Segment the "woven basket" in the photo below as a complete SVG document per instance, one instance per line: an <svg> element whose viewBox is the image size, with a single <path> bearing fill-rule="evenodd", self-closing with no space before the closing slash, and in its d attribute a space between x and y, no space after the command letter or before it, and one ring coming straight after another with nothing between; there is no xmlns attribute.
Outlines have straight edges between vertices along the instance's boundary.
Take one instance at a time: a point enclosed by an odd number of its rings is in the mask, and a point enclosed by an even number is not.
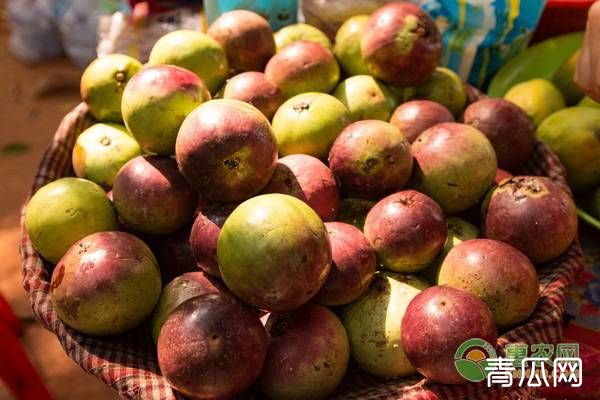
<svg viewBox="0 0 600 400"><path fill-rule="evenodd" d="M147 323L123 335L107 338L100 338L83 335L69 328L60 321L52 306L49 289L49 279L52 266L45 263L34 249L24 227L23 218L26 203L22 210L20 248L23 271L23 284L29 295L34 313L42 324L56 335L67 354L71 358L87 372L94 375L125 398L134 399L179 399L184 397L172 390L161 375L157 363L155 347ZM560 258L539 268L541 297L535 311L526 323L503 334L498 340L498 352L503 355L506 343L558 343L562 334L562 316L565 306L568 287L584 264L581 247L576 240ZM343 384L332 398L337 399L381 400L402 399L530 399L536 397L530 388L515 388L506 391L497 386L492 389L487 388L485 383L457 385L438 385L416 376L407 379L385 380L373 377L351 366ZM45 184L59 178L72 175L71 153L76 137L94 122L88 114L85 104L80 104L63 119L40 164L31 189L31 194ZM523 174L547 176L568 190L564 170L557 158L545 145L539 142L530 160L518 173ZM248 394L245 399L258 399L258 395Z"/></svg>

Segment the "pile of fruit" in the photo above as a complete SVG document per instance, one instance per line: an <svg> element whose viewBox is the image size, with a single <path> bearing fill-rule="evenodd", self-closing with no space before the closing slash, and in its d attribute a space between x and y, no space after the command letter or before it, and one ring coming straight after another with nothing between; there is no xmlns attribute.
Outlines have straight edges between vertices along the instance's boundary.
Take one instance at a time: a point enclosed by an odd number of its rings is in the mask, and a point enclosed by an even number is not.
<svg viewBox="0 0 600 400"><path fill-rule="evenodd" d="M351 17L339 30L334 44L316 28L298 23L274 33L264 18L241 9L224 14L205 33L177 30L156 42L146 66L125 55L110 55L94 61L83 74L80 93L98 122L79 135L71 155L75 177L62 178L40 188L29 201L25 217L26 230L40 256L54 265L50 285L53 307L64 324L86 335L118 335L150 319L161 373L176 390L198 399L231 398L253 386L270 399L320 399L331 395L344 377L350 358L363 370L380 377L404 377L418 372L436 382L452 384L465 382L454 367L454 352L466 339L479 337L495 345L498 332L525 322L537 305L539 288L535 265L555 259L569 247L577 232L576 208L570 195L548 178L510 175L529 159L536 143L534 123L525 111L505 99L483 99L467 105L465 85L453 71L437 67L441 56L440 33L430 16L409 2L386 4L370 16Z"/></svg>

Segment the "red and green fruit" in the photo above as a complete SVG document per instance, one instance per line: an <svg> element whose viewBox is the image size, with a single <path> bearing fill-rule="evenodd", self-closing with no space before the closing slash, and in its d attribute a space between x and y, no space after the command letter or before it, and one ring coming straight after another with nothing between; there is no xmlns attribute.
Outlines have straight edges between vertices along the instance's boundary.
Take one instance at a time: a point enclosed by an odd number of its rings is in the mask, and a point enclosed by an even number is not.
<svg viewBox="0 0 600 400"><path fill-rule="evenodd" d="M211 278L201 271L185 273L175 278L164 286L151 318L151 325L153 340L157 342L162 326L171 313L181 304L191 298L210 293L219 293L226 289L216 279Z"/></svg>
<svg viewBox="0 0 600 400"><path fill-rule="evenodd" d="M252 105L261 111L267 119L271 120L274 114L284 101L284 98L279 88L267 80L264 73L251 71L242 73L235 76L228 80L223 90L223 99L234 99L246 102Z"/></svg>
<svg viewBox="0 0 600 400"><path fill-rule="evenodd" d="M369 18L369 15L357 15L350 18L343 23L338 30L335 38L334 53L341 67L348 76L369 74L368 68L362 56L361 47L361 40L363 31Z"/></svg>
<svg viewBox="0 0 600 400"><path fill-rule="evenodd" d="M395 106L396 102L392 94L385 85L369 75L356 75L348 78L340 83L332 94L341 101L349 110L352 121L357 121L369 119L388 121Z"/></svg>
<svg viewBox="0 0 600 400"><path fill-rule="evenodd" d="M570 245L577 234L577 211L572 197L561 187L548 178L531 176L516 176L508 180L505 180L491 192L483 205L483 230L486 237L508 243L525 254L535 263L541 263L554 259L563 253Z"/></svg>
<svg viewBox="0 0 600 400"><path fill-rule="evenodd" d="M507 171L500 168L498 168L496 174L494 181L495 186L496 185L500 185L499 184L506 179L513 177L513 175Z"/></svg>
<svg viewBox="0 0 600 400"><path fill-rule="evenodd" d="M379 201L369 212L365 221L364 230L365 235L375 249L379 261L385 268L398 272L415 272L423 269L429 264L434 261L443 248L446 241L448 231L444 214L439 205L430 198L423 194L413 190L405 190L391 195Z"/></svg>
<svg viewBox="0 0 600 400"><path fill-rule="evenodd" d="M546 143L560 159L566 170L569 184L574 190L579 191L595 188L600 182L600 110L587 107L573 107L556 112L546 119L538 128L537 137Z"/></svg>
<svg viewBox="0 0 600 400"><path fill-rule="evenodd" d="M308 41L298 41L286 46L268 61L265 69L265 73L268 80L281 89L285 99L306 92L320 92L329 93L336 85L339 79L340 71L336 60L330 50L317 43Z"/></svg>
<svg viewBox="0 0 600 400"><path fill-rule="evenodd" d="M105 192L99 185L84 179L67 177L56 180L38 189L29 201L25 214L25 226L29 237L34 247L41 256L52 263L58 262L61 258L74 243L86 236L96 232L118 230L118 224L116 214Z"/></svg>
<svg viewBox="0 0 600 400"><path fill-rule="evenodd" d="M88 106L88 110L96 120L104 122L113 122L118 123L122 122L121 105L121 100L124 89L130 78L142 69L142 64L137 60L126 55L118 54L111 54L96 59L90 63L83 73L81 78L80 87L80 94L82 99Z"/></svg>
<svg viewBox="0 0 600 400"><path fill-rule="evenodd" d="M53 306L59 317L65 324L82 333L92 335L112 335L124 332L136 326L151 313L160 296L161 288L161 279L158 264L153 254L146 244L134 236L124 232L105 232L93 233L74 244L57 264L53 272L50 284L50 292Z"/></svg>
<svg viewBox="0 0 600 400"><path fill-rule="evenodd" d="M332 50L332 44L328 37L320 30L314 26L303 23L298 23L286 26L277 31L274 36L277 49L278 52L288 45L295 42L302 41L308 41L320 44L321 45L329 50Z"/></svg>
<svg viewBox="0 0 600 400"><path fill-rule="evenodd" d="M350 343L352 359L364 370L377 376L392 378L406 376L414 374L415 370L408 360L401 344L402 327L401 322L410 301L420 292L430 286L427 282L413 275L406 275L388 272L378 272L367 291L355 301L345 307L342 312L342 320L347 331Z"/></svg>
<svg viewBox="0 0 600 400"><path fill-rule="evenodd" d="M277 143L269 122L261 112L251 105L237 100L218 99L208 102L195 109L185 120L180 129L176 144L176 158L181 172L187 180L201 195L205 199L211 202L236 202L244 200L258 193L269 181L273 173L277 159Z"/></svg>
<svg viewBox="0 0 600 400"><path fill-rule="evenodd" d="M410 143L413 143L421 133L435 125L446 122L455 122L454 116L447 108L440 104L429 100L412 100L404 103L397 107L391 116L390 123L396 126L404 136L408 139Z"/></svg>
<svg viewBox="0 0 600 400"><path fill-rule="evenodd" d="M140 232L152 234L165 234L174 232L191 221L198 201L197 193L190 187L178 170L176 162L172 158L161 156L138 156L127 163L116 176L113 188L113 203L120 217L127 227Z"/></svg>
<svg viewBox="0 0 600 400"><path fill-rule="evenodd" d="M162 326L157 345L158 363L162 374L172 387L185 395L197 399L230 399L248 389L257 378L263 365L267 349L267 336L256 312L238 301L233 296L223 293L209 293L186 300L171 313Z"/></svg>
<svg viewBox="0 0 600 400"><path fill-rule="evenodd" d="M552 80L556 87L560 90L567 105L575 105L584 97L584 93L574 81L577 66L581 51L578 50L569 57L555 73Z"/></svg>
<svg viewBox="0 0 600 400"><path fill-rule="evenodd" d="M364 29L361 41L361 51L371 75L384 81L399 86L409 86L421 84L435 69L440 61L442 50L441 35L435 23L429 14L416 5L406 2L394 2L381 7L371 15Z"/></svg>
<svg viewBox="0 0 600 400"><path fill-rule="evenodd" d="M539 284L536 271L530 260L522 253L506 243L488 239L473 239L460 244L451 249L443 262L439 272L438 284L465 290L479 297L484 301L491 311L497 326L503 327L516 325L529 317L533 311L537 303L539 291Z"/></svg>
<svg viewBox="0 0 600 400"><path fill-rule="evenodd" d="M247 200L235 209L225 222L219 236L217 246L217 257L222 278L229 289L242 300L258 308L279 312L290 311L309 301L319 290L327 278L331 265L331 248L326 229L318 214L302 201L292 196L281 194L266 194Z"/></svg>
<svg viewBox="0 0 600 400"><path fill-rule="evenodd" d="M340 201L337 182L333 173L325 164L315 157L303 154L292 154L279 159L272 177L267 186L263 189L263 193L280 193L290 195L300 199L310 206L319 216L324 221L333 221L337 215Z"/></svg>
<svg viewBox="0 0 600 400"><path fill-rule="evenodd" d="M368 213L375 204L375 202L373 201L355 198L345 198L340 201L340 207L337 218L338 221L347 223L356 227L360 230L363 231L365 221Z"/></svg>
<svg viewBox="0 0 600 400"><path fill-rule="evenodd" d="M204 208L199 212L192 227L189 237L189 242L195 259L201 269L212 276L220 278L220 274L217 259L217 242L220 231L227 218L238 205L234 203L224 203L211 205Z"/></svg>
<svg viewBox="0 0 600 400"><path fill-rule="evenodd" d="M344 104L334 97L324 93L311 92L301 94L293 97L288 100L278 109L273 118L273 129L276 136L280 155L285 156L292 154L306 154L321 159L326 158L333 143L345 127L349 125L351 121L349 113Z"/></svg>
<svg viewBox="0 0 600 400"><path fill-rule="evenodd" d="M404 101L419 99L434 101L442 105L452 112L455 117L459 117L464 110L467 100L467 95L464 84L460 77L453 71L449 69L441 67L437 67L433 73L422 83L413 87L406 88L404 92Z"/></svg>
<svg viewBox="0 0 600 400"><path fill-rule="evenodd" d="M268 61L275 53L275 42L271 27L265 18L251 11L240 9L224 13L213 22L206 33L218 42L224 50L227 57L229 67L235 72L254 71L262 71Z"/></svg>
<svg viewBox="0 0 600 400"><path fill-rule="evenodd" d="M137 74L129 81L123 93L122 104L123 119L127 128L133 135L142 149L146 152L172 156L175 152L175 142L180 126L188 114L200 104L210 99L210 95L203 82L193 73L188 70L174 66L163 65L152 67L148 67Z"/></svg>
<svg viewBox="0 0 600 400"><path fill-rule="evenodd" d="M512 87L504 96L505 99L515 104L524 110L532 120L536 127L540 125L542 121L555 112L566 107L565 102L559 89L550 81L543 79L534 79L532 80L520 83Z"/></svg>
<svg viewBox="0 0 600 400"><path fill-rule="evenodd" d="M325 224L330 239L332 252L332 264L330 272L326 281L317 294L314 299L318 303L328 306L338 306L352 302L366 290L375 274L376 266L376 254L370 243L359 229L351 225L341 222L326 222Z"/></svg>
<svg viewBox="0 0 600 400"><path fill-rule="evenodd" d="M328 398L335 390L342 380L347 369L350 350L346 331L337 316L327 308L309 303L299 309L286 314L271 314L266 325L270 338L269 346L263 369L258 381L259 388L270 400L315 400Z"/></svg>
<svg viewBox="0 0 600 400"><path fill-rule="evenodd" d="M466 108L463 119L465 124L470 125L482 132L490 141L495 151L499 167L511 171L518 167L529 159L536 143L535 134L535 127L526 113L517 106L507 100L487 98L473 103Z"/></svg>
<svg viewBox="0 0 600 400"><path fill-rule="evenodd" d="M72 154L72 166L77 177L89 179L106 189L112 188L115 177L122 166L131 159L142 154L141 150L138 144L128 131L122 125L98 123L85 130L77 137Z"/></svg>
<svg viewBox="0 0 600 400"><path fill-rule="evenodd" d="M390 192L399 190L407 183L411 176L413 168L413 158L410 151L410 144L404 135L393 125L387 122L376 120L364 120L352 124L346 127L335 141L329 153L329 166L339 180L342 191L348 196L361 198L376 199Z"/></svg>
<svg viewBox="0 0 600 400"><path fill-rule="evenodd" d="M455 365L455 353L460 345L467 340L473 338L479 338L495 346L497 339L496 327L492 314L484 302L476 296L468 292L450 287L444 286L435 286L424 290L415 296L406 309L401 324L401 344L410 362L418 372L435 382L445 384L457 384L466 383L465 379L459 374Z"/></svg>
<svg viewBox="0 0 600 400"><path fill-rule="evenodd" d="M179 30L169 33L163 36L156 42L151 51L149 58L149 65L175 65L191 71L197 75L205 84L211 94L216 93L226 80L229 72L229 67L225 52L218 42L206 34L198 31L188 30Z"/></svg>
<svg viewBox="0 0 600 400"><path fill-rule="evenodd" d="M496 173L497 163L494 148L484 134L471 126L457 123L443 123L434 126L422 133L412 145L412 152L415 159L415 171L413 177L416 188L434 199L448 213L463 211L478 203L492 185Z"/></svg>

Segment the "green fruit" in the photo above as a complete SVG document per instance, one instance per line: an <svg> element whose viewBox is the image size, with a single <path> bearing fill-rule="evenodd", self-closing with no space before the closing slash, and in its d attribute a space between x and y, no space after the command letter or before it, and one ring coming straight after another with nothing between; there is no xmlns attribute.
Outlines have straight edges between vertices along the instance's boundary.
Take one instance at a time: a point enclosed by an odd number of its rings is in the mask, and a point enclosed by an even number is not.
<svg viewBox="0 0 600 400"><path fill-rule="evenodd" d="M327 278L331 265L331 248L326 228L314 210L301 200L291 196L282 194L266 194L249 199L237 207L229 216L221 229L217 243L217 257L222 278L228 288L243 301L261 309L280 312L292 310L307 302L316 294Z"/></svg>
<svg viewBox="0 0 600 400"><path fill-rule="evenodd" d="M92 61L82 74L80 86L80 93L83 101L87 103L90 112L97 120L105 122L122 122L121 109L121 97L126 84L132 76L142 69L142 64L137 60L126 55L118 54L110 54Z"/></svg>
<svg viewBox="0 0 600 400"><path fill-rule="evenodd" d="M148 64L152 65L169 64L180 66L193 72L201 78L211 93L218 91L224 83L229 73L229 68L225 52L218 42L209 36L201 32L189 30L178 30L167 34L160 38L155 44L151 51Z"/></svg>
<svg viewBox="0 0 600 400"><path fill-rule="evenodd" d="M98 184L107 189L112 187L116 174L126 162L142 153L138 144L124 126L115 124L104 124L100 123L92 126L80 134L76 141L72 155L72 162L75 173L78 177L87 179Z"/></svg>
<svg viewBox="0 0 600 400"><path fill-rule="evenodd" d="M407 307L411 300L422 290L430 286L427 282L413 275L406 275L388 272L379 272L375 276L371 284L365 293L354 302L344 307L342 313L342 321L347 331L351 349L351 356L360 367L371 374L383 377L399 377L411 375L417 371L409 362L401 344L401 322Z"/></svg>
<svg viewBox="0 0 600 400"><path fill-rule="evenodd" d="M332 44L328 37L320 30L314 26L302 23L289 25L281 29L274 34L276 50L279 51L286 46L294 42L304 40L318 43L330 50L332 50Z"/></svg>
<svg viewBox="0 0 600 400"><path fill-rule="evenodd" d="M25 227L34 247L42 257L55 264L74 243L86 236L96 232L118 230L118 225L115 212L104 190L96 184L84 179L68 177L56 180L40 188L32 197L27 206L25 217Z"/></svg>
<svg viewBox="0 0 600 400"><path fill-rule="evenodd" d="M593 210L597 218L600 218L600 187L598 187L595 192L594 197L593 203L594 207L594 210Z"/></svg>
<svg viewBox="0 0 600 400"><path fill-rule="evenodd" d="M548 117L539 127L536 134L538 138L547 143L560 159L567 172L567 178L570 185L576 191L593 188L600 183L600 109L585 107L571 107L557 112Z"/></svg>
<svg viewBox="0 0 600 400"><path fill-rule="evenodd" d="M553 113L565 107L565 102L559 89L550 81L543 79L536 79L520 83L512 87L503 98L522 108L532 119L535 125L539 126L543 120Z"/></svg>
<svg viewBox="0 0 600 400"><path fill-rule="evenodd" d="M352 121L357 121L369 119L376 119L388 122L395 107L396 103L391 93L386 85L369 75L357 75L346 79L337 86L333 94L338 99L346 106L349 111Z"/></svg>
<svg viewBox="0 0 600 400"><path fill-rule="evenodd" d="M577 63L579 59L580 51L577 51L560 67L553 77L552 81L561 92L567 105L575 105L581 100L584 95L583 91L575 84L574 79Z"/></svg>
<svg viewBox="0 0 600 400"><path fill-rule="evenodd" d="M404 101L419 99L429 100L439 103L443 105L457 117L462 113L466 105L467 97L464 83L454 71L439 66L423 83L417 86L406 88L404 92Z"/></svg>
<svg viewBox="0 0 600 400"><path fill-rule="evenodd" d="M334 53L344 71L349 75L362 75L369 74L368 68L362 56L360 43L363 31L370 15L356 15L345 21L336 33L334 49Z"/></svg>
<svg viewBox="0 0 600 400"><path fill-rule="evenodd" d="M326 158L333 143L344 128L351 123L350 114L342 102L328 94L313 92L309 92L292 97L281 106L274 115L272 125L278 144L280 156L285 156L291 154L306 154L322 159Z"/></svg>
<svg viewBox="0 0 600 400"><path fill-rule="evenodd" d="M600 108L600 104L589 97L588 96L584 96L578 104L578 106L585 107Z"/></svg>
<svg viewBox="0 0 600 400"><path fill-rule="evenodd" d="M337 217L337 221L345 222L354 226L360 230L363 231L365 220L368 213L375 204L373 201L355 198L345 198L340 201L339 211Z"/></svg>
<svg viewBox="0 0 600 400"><path fill-rule="evenodd" d="M433 282L437 282L440 267L446 256L451 249L464 241L477 238L480 234L479 229L474 225L458 217L450 217L447 219L448 231L447 240L441 253L433 263L420 273L423 276L429 281Z"/></svg>

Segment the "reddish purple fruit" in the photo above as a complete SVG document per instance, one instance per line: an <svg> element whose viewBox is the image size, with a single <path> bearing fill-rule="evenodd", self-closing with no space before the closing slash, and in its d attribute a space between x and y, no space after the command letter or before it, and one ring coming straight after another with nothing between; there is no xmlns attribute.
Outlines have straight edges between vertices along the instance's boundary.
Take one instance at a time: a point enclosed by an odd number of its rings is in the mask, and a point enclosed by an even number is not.
<svg viewBox="0 0 600 400"><path fill-rule="evenodd" d="M373 246L377 254L379 262L392 271L408 273L421 270L434 260L443 248L447 237L448 230L444 214L440 206L430 198L423 194L413 190L406 190L391 195L378 202L368 213L364 227L365 235Z"/></svg>
<svg viewBox="0 0 600 400"><path fill-rule="evenodd" d="M176 158L180 170L192 187L199 191L202 197L211 202L235 202L244 200L258 193L271 178L277 159L277 143L269 122L260 111L251 105L237 100L218 99L208 102L195 109L183 122L176 141Z"/></svg>
<svg viewBox="0 0 600 400"><path fill-rule="evenodd" d="M331 242L332 254L332 267L325 283L315 297L314 301L327 306L336 306L350 303L360 296L368 287L374 275L376 268L376 257L374 249L360 230L352 225L340 222L327 222L325 224Z"/></svg>
<svg viewBox="0 0 600 400"><path fill-rule="evenodd" d="M363 57L371 74L377 78L399 86L409 86L416 85L424 81L435 69L438 65L441 57L442 47L441 35L435 23L429 14L416 5L406 2L393 2L378 9L371 15L364 29L361 41L361 49Z"/></svg>
<svg viewBox="0 0 600 400"><path fill-rule="evenodd" d="M434 125L445 122L454 122L455 120L453 115L447 108L440 104L429 100L413 100L399 105L391 116L390 123L396 126L406 137L410 143L414 142L420 134Z"/></svg>
<svg viewBox="0 0 600 400"><path fill-rule="evenodd" d="M301 308L288 314L271 314L266 325L270 336L270 342L263 370L258 382L260 389L269 399L282 400L324 399L331 395L340 383L346 371L349 359L349 345L346 331L337 316L327 308L309 303Z"/></svg>
<svg viewBox="0 0 600 400"><path fill-rule="evenodd" d="M200 211L197 216L190 232L189 241L193 255L199 267L207 273L216 277L220 277L219 267L217 261L217 241L221 228L230 214L238 205L234 203L226 203L224 204L218 204L207 206Z"/></svg>
<svg viewBox="0 0 600 400"><path fill-rule="evenodd" d="M578 223L576 206L571 196L559 186L546 177L517 176L503 182L493 190L483 207L483 230L486 237L506 242L519 250L529 257L535 263L540 263L554 259L563 253L570 245L576 236Z"/></svg>
<svg viewBox="0 0 600 400"><path fill-rule="evenodd" d="M265 72L267 79L281 89L286 99L302 93L311 92L319 92L328 93L332 91L338 82L340 73L339 66L332 52L323 46L317 43L303 40L291 43L278 52L266 65Z"/></svg>
<svg viewBox="0 0 600 400"><path fill-rule="evenodd" d="M464 113L464 123L473 126L486 135L492 144L496 153L499 167L506 169L510 171L519 166L529 159L536 143L535 134L535 126L527 114L521 108L510 102L503 99L496 99L488 98L473 103L467 107Z"/></svg>
<svg viewBox="0 0 600 400"><path fill-rule="evenodd" d="M454 356L459 346L468 339L481 338L495 347L497 339L496 327L491 312L483 301L469 292L445 286L434 286L419 293L409 304L402 320L402 330L401 341L405 352L409 360L419 373L436 382L446 384L458 384L467 382L456 369Z"/></svg>
<svg viewBox="0 0 600 400"><path fill-rule="evenodd" d="M113 187L113 203L119 215L127 227L139 232L154 234L165 234L173 232L187 224L192 218L198 199L197 193L192 189L178 170L176 162L171 157L157 156L138 156L123 166L117 175Z"/></svg>
<svg viewBox="0 0 600 400"><path fill-rule="evenodd" d="M404 135L394 126L387 122L376 120L366 120L353 123L345 128L335 141L329 153L329 163L330 167L339 180L343 192L349 196L370 199L376 199L387 193L398 190L404 186L410 178L413 166L413 158L410 151L410 144Z"/></svg>
<svg viewBox="0 0 600 400"><path fill-rule="evenodd" d="M495 185L499 185L503 180L513 177L513 175L507 171L503 169L498 168L496 172L496 175L494 179L494 183Z"/></svg>
<svg viewBox="0 0 600 400"><path fill-rule="evenodd" d="M267 20L254 12L240 9L224 13L210 25L207 34L217 41L224 48L230 68L237 72L250 71L261 71L269 60L275 53L275 43L272 29Z"/></svg>
<svg viewBox="0 0 600 400"><path fill-rule="evenodd" d="M330 221L334 220L338 212L340 202L337 183L335 177L332 172L325 164L315 157L303 154L292 154L278 160L273 176L262 192L267 193L279 193L291 195L303 201L316 211L320 218L324 221Z"/></svg>
<svg viewBox="0 0 600 400"><path fill-rule="evenodd" d="M245 391L259 375L266 355L267 341L265 330L259 319L258 314L229 295L222 293L213 293L192 298L180 305L167 319L161 329L157 345L158 361L161 372L171 386L185 395L198 399L229 399Z"/></svg>
<svg viewBox="0 0 600 400"><path fill-rule="evenodd" d="M228 80L224 88L223 95L223 99L235 99L249 103L261 111L270 121L279 107L284 102L284 98L279 88L267 80L265 74L261 72L250 71L242 73L235 76Z"/></svg>
<svg viewBox="0 0 600 400"><path fill-rule="evenodd" d="M152 314L151 323L152 335L155 342L157 342L162 325L171 313L182 303L191 298L210 293L218 293L227 290L218 280L211 278L201 271L185 273L175 278L165 285L163 289L159 300Z"/></svg>
<svg viewBox="0 0 600 400"><path fill-rule="evenodd" d="M190 272L198 271L199 267L194 257L189 239L190 235L190 230L188 226L171 234L159 237L155 237L156 245L154 246L161 270L161 274L163 282L169 282L174 278L182 274Z"/></svg>

